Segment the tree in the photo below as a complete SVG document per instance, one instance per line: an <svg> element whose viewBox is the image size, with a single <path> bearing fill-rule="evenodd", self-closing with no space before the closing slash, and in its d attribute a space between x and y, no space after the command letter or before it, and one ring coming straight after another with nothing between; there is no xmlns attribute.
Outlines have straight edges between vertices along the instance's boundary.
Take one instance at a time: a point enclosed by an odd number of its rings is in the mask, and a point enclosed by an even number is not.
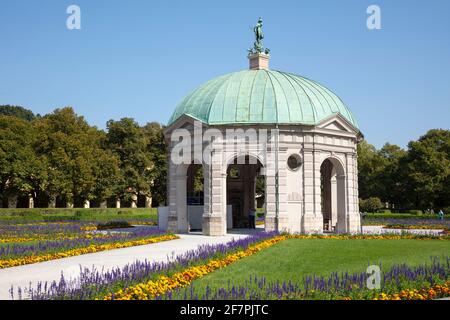
<svg viewBox="0 0 450 320"><path fill-rule="evenodd" d="M123 198L127 201L133 200L133 197L143 194L149 194L153 180L152 173L154 166L150 152L148 149L149 139L145 134L143 129L131 118L124 118L119 121L111 120L107 122L107 143L108 147L120 160L119 164L122 175L116 186L116 195Z"/></svg>
<svg viewBox="0 0 450 320"><path fill-rule="evenodd" d="M358 177L359 193L360 197L365 199L370 197L379 195L380 191L382 187L377 179L378 173L382 170L384 165L383 160L379 155L375 147L364 140L359 143L357 147L358 161Z"/></svg>
<svg viewBox="0 0 450 320"><path fill-rule="evenodd" d="M45 191L51 200L58 196L73 204L75 200L80 204L85 201L109 195L117 170L117 160L111 153L104 150L102 144L105 139L105 135L99 132L97 128L89 126L83 117L76 115L72 108L57 109L51 114L36 120L36 127L40 134L40 138L36 146L37 155L45 158L48 166L48 179Z"/></svg>
<svg viewBox="0 0 450 320"><path fill-rule="evenodd" d="M32 146L33 142L37 137L32 127L24 120L11 116L0 116L0 207L2 207L9 196L16 196L20 194L28 195L32 191L33 187L31 182L33 177L38 174L40 166L34 152Z"/></svg>
<svg viewBox="0 0 450 320"><path fill-rule="evenodd" d="M407 191L404 176L404 172L403 159L407 156L407 152L398 146L387 143L378 151L378 155L381 157L380 166L377 171L375 179L378 181L379 191L377 195L384 202L388 202L396 208L403 208L408 206Z"/></svg>
<svg viewBox="0 0 450 320"><path fill-rule="evenodd" d="M434 129L429 131L417 141L411 141L408 146L407 167L407 178L408 178L416 208L425 210L429 208L442 208L450 205L450 177L450 130Z"/></svg>
<svg viewBox="0 0 450 320"><path fill-rule="evenodd" d="M37 116L30 110L24 108L20 106L0 105L0 115L12 116L23 120L30 121L34 120Z"/></svg>
<svg viewBox="0 0 450 320"><path fill-rule="evenodd" d="M164 127L154 121L152 123L147 123L143 128L145 134L148 140L147 150L148 150L153 165L150 171L150 178L152 182L151 184L150 191L154 205L164 205L167 195L167 184L168 164L167 147L164 135ZM203 169L201 173L203 179Z"/></svg>

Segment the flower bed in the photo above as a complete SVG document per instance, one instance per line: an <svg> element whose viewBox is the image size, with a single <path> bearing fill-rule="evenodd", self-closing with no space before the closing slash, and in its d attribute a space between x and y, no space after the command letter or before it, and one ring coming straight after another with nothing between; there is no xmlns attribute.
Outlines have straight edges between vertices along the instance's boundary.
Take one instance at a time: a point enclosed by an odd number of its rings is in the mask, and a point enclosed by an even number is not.
<svg viewBox="0 0 450 320"><path fill-rule="evenodd" d="M436 239L436 237L420 237L409 235L286 235L288 234L275 237L249 247L245 250L239 251L231 254L221 259L211 260L207 264L186 269L169 277L163 276L155 280L153 280L130 287L107 296L105 300L145 300L152 299L171 290L189 285L192 281L216 270L227 266L232 263L243 258L251 255L286 239L337 239L341 240L356 239L410 239L414 238L426 240L431 239Z"/></svg>
<svg viewBox="0 0 450 320"><path fill-rule="evenodd" d="M276 236L276 237L269 239L248 247L247 249L238 251L228 255L221 259L213 259L204 265L191 267L175 274L170 277L162 276L155 280L151 280L146 283L142 283L116 292L105 297L104 300L145 300L152 299L173 289L185 286L191 283L192 281L216 270L222 268L243 258L254 254L277 243L286 239L286 236Z"/></svg>
<svg viewBox="0 0 450 320"><path fill-rule="evenodd" d="M388 224L384 225L384 228L389 229L403 229L408 230L415 229L422 230L426 229L433 230L443 230L443 233L449 233L450 229L449 225L443 224L400 224L390 223L392 224Z"/></svg>
<svg viewBox="0 0 450 320"><path fill-rule="evenodd" d="M124 248L135 246L144 245L165 241L176 239L179 237L171 234L166 234L168 235L156 236L144 239L110 243L104 244L93 244L74 249L58 252L46 254L41 254L21 257L19 258L4 259L0 260L0 269L22 265L35 263L58 259L63 258L108 250Z"/></svg>
<svg viewBox="0 0 450 320"><path fill-rule="evenodd" d="M81 223L50 223L44 224L40 223L38 224L16 225L4 225L0 226L0 230L2 237L0 243L0 269L15 266L51 260L88 253L146 244L174 239L176 238L174 235L166 233L156 228L148 227L135 228L127 230L126 232L97 232L93 230L91 224Z"/></svg>
<svg viewBox="0 0 450 320"><path fill-rule="evenodd" d="M63 276L60 283L40 284L35 288L29 288L25 290L31 299L69 299L73 300L88 299L136 299L171 298L172 292L187 286L194 280L262 250L287 239L340 239L344 240L355 239L388 240L399 239L415 239L424 240L437 239L448 240L449 236L413 235L409 234L399 235L294 235L271 233L259 233L243 239L230 241L226 244L210 245L201 246L197 249L175 257L166 262L159 262L137 261L132 264L103 273L96 270L83 269L80 278L68 283ZM352 281L363 281L363 275L356 275ZM313 284L321 283L318 279L314 279ZM348 277L341 283L350 283ZM322 283L331 279L321 279ZM285 283L281 286L293 285ZM300 298L298 295L291 298ZM438 267L432 270L440 270Z"/></svg>
<svg viewBox="0 0 450 320"><path fill-rule="evenodd" d="M38 300L42 299L73 300L82 300L101 299L121 289L130 287L156 279L162 276L171 277L172 275L192 267L204 265L211 259L221 259L228 255L248 248L253 245L278 236L277 232L267 233L263 232L244 238L230 241L226 244L206 245L199 246L198 248L177 256L173 256L166 262L137 261L122 268L117 268L104 272L93 269L83 269L78 279L67 281L62 274L60 282L44 283L39 283L33 288L16 288L17 298L22 299L22 292L26 292L29 299ZM13 297L14 290L10 291Z"/></svg>
<svg viewBox="0 0 450 320"><path fill-rule="evenodd" d="M450 258L442 259L434 258L431 263L412 267L405 264L395 265L381 275L381 289L371 289L367 287L368 274L364 272L351 274L347 273L333 273L325 277L312 275L305 277L302 283L297 283L289 281L283 281L269 282L263 277L250 276L248 280L240 284L229 283L227 287L213 288L207 287L199 294L194 285L172 291L158 298L163 299L216 300L337 300L425 300L441 298L450 296L449 284L450 268Z"/></svg>
<svg viewBox="0 0 450 320"><path fill-rule="evenodd" d="M437 284L433 286L427 288L423 288L419 290L417 289L403 290L398 293L394 294L388 294L382 293L377 297L373 300L432 300L440 298L450 297L450 281L448 281L443 284Z"/></svg>

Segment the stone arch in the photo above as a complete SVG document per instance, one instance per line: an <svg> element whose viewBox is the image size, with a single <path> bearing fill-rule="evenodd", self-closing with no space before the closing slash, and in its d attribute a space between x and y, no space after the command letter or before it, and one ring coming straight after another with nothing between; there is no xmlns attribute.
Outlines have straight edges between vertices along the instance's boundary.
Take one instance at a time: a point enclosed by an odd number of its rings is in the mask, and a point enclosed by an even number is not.
<svg viewBox="0 0 450 320"><path fill-rule="evenodd" d="M237 152L233 152L235 153L225 155L225 159L224 164L222 169L222 173L225 174L227 173L228 167L231 163L233 163L235 159L242 157L251 157L255 159L258 162L265 168L266 166L266 162L264 158L260 155L253 152L248 152L244 154L238 154Z"/></svg>
<svg viewBox="0 0 450 320"><path fill-rule="evenodd" d="M347 223L346 176L344 166L340 159L334 156L324 157L321 163L320 169L321 185L320 189L321 195L321 214L323 222L323 227L324 231L334 231L338 233L344 233L348 232Z"/></svg>

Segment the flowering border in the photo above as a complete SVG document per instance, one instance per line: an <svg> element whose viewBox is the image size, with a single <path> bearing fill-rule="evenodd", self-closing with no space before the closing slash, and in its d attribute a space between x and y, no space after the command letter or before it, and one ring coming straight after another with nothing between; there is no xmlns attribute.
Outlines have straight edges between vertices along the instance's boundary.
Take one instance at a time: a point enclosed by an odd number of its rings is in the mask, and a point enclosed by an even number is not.
<svg viewBox="0 0 450 320"><path fill-rule="evenodd" d="M232 253L220 259L214 259L203 265L188 268L169 277L163 275L159 276L156 280L152 280L122 289L103 298L105 300L146 300L153 299L159 296L175 289L187 286L193 281L206 275L216 270L227 266L241 259L252 255L264 249L272 246L282 241L289 239L333 239L340 240L361 239L384 240L412 239L419 240L436 240L438 239L449 240L449 237L438 237L434 236L406 234L400 235L324 235L317 234L307 235L299 235L283 234L263 241L251 246L246 249Z"/></svg>
<svg viewBox="0 0 450 320"><path fill-rule="evenodd" d="M450 281L448 281L442 285L438 284L428 288L423 288L419 290L417 289L413 289L403 290L398 293L394 294L390 294L382 293L377 297L372 300L432 300L446 297L450 297Z"/></svg>
<svg viewBox="0 0 450 320"><path fill-rule="evenodd" d="M48 261L58 259L92 253L110 250L130 247L150 244L169 240L180 239L177 235L170 234L160 236L143 239L122 242L118 242L106 244L96 245L95 244L80 248L73 249L66 251L42 255L37 255L29 256L13 259L6 259L0 260L0 269Z"/></svg>
<svg viewBox="0 0 450 320"><path fill-rule="evenodd" d="M212 259L206 264L188 268L181 272L176 273L170 277L162 275L155 280L151 280L145 283L141 283L124 289L108 295L104 297L104 300L148 300L156 297L174 289L189 285L194 280L200 278L216 270L227 266L241 259L252 255L264 249L272 246L288 238L288 235L279 235L250 246L246 249L232 253L220 259Z"/></svg>

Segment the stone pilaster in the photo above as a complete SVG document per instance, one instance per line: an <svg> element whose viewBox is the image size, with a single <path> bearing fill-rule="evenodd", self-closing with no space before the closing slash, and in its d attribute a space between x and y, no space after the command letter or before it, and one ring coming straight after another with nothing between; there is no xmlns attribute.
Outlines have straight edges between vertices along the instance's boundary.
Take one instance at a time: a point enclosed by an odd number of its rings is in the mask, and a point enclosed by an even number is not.
<svg viewBox="0 0 450 320"><path fill-rule="evenodd" d="M303 166L304 186L304 213L302 221L302 232L307 234L316 233L323 233L323 223L321 213L321 197L320 164L320 160L317 153L319 153L313 149L312 137L304 137L311 139L305 143L305 147L303 151L303 156L304 162Z"/></svg>
<svg viewBox="0 0 450 320"><path fill-rule="evenodd" d="M176 172L177 168L175 164L169 159L168 186L168 204L169 208L168 223L168 227L167 232L177 232L178 230L177 202L177 174Z"/></svg>
<svg viewBox="0 0 450 320"><path fill-rule="evenodd" d="M224 203L226 200L226 196L224 192L224 182L226 185L226 175L224 175L222 171L221 154L219 159L219 156L213 157L212 164L204 164L205 171L204 178L204 212L202 225L203 233L204 235L215 236L221 236L226 234L226 207Z"/></svg>
<svg viewBox="0 0 450 320"><path fill-rule="evenodd" d="M287 206L288 200L286 164L287 158L285 149L278 147L278 152L276 152L274 143L272 143L270 150L267 154L266 159L266 208L265 227L266 231L290 232ZM278 180L278 189L277 186L277 178Z"/></svg>
<svg viewBox="0 0 450 320"><path fill-rule="evenodd" d="M355 154L346 154L347 176L346 182L347 186L347 224L347 233L359 233L361 224L359 212L358 199L358 194L357 171L357 159Z"/></svg>

